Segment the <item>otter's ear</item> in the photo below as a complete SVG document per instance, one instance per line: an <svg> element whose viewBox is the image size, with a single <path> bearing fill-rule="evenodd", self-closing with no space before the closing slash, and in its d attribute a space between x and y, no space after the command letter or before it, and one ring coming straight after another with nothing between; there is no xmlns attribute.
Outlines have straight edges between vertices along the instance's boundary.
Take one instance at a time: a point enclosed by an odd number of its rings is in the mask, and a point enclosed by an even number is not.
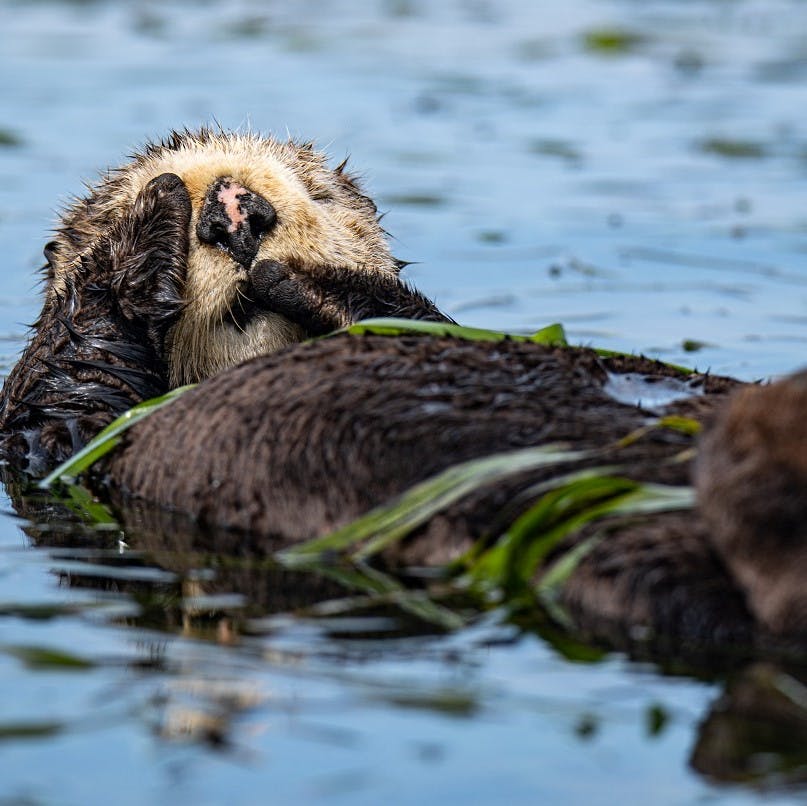
<svg viewBox="0 0 807 806"><path fill-rule="evenodd" d="M45 259L49 265L53 265L54 261L58 255L59 243L53 239L45 245L43 252Z"/></svg>

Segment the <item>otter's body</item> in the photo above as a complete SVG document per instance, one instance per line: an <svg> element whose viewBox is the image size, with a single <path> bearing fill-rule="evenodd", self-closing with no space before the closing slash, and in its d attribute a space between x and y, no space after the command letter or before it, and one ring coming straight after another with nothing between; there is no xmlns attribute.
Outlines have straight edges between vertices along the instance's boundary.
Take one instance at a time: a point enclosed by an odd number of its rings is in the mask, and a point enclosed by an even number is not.
<svg viewBox="0 0 807 806"><path fill-rule="evenodd" d="M424 337L338 336L259 358L217 376L127 431L123 445L99 468L100 494L110 490L123 515L141 523L143 504L186 513L203 529L217 527L241 533L251 546L259 536L272 551L330 532L458 462L549 443L592 453L583 461L519 474L467 495L383 553L382 560L392 566L441 565L458 558L482 538L495 539L535 498L525 494L533 485L583 466L614 466L620 474L644 482L687 485L694 437L667 428L643 429L659 414L613 399L608 382L623 373L642 373L649 387L672 377L698 392L664 411L704 420L723 404L737 382L709 376L684 377L664 365L641 358L602 359L592 351L515 342L486 343ZM698 514L667 512L610 527L609 534L582 561L562 589L561 601L581 629L593 637L622 643L637 629L643 635L702 644L754 643L754 620ZM577 534L565 550L592 533ZM628 434L643 434L634 442L622 443Z"/></svg>
<svg viewBox="0 0 807 806"><path fill-rule="evenodd" d="M245 363L200 385L124 434L124 450L113 453L106 466L107 481L127 495L191 513L201 522L283 537L288 543L320 535L339 527L435 473L460 462L510 450L560 442L573 449L602 451L598 463L620 462L637 477L658 482L687 483L687 467L680 463L663 463L691 445L692 439L670 430L655 432L636 446L616 450L618 441L646 425L652 415L638 406L619 403L606 392L610 364L591 351L510 341L490 343L417 336L340 336L299 345ZM433 546L417 562L444 562L469 546L468 539L488 526L470 524L456 531L457 547ZM727 380L700 376L708 391L677 407L714 408L733 384ZM619 366L660 376L671 371L654 361L624 358Z"/></svg>

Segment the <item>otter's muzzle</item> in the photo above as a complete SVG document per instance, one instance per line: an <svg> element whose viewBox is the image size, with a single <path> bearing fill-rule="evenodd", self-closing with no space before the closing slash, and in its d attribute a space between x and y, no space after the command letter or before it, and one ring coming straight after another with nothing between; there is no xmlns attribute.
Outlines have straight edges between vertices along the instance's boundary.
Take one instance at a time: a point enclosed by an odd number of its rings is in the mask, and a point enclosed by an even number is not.
<svg viewBox="0 0 807 806"><path fill-rule="evenodd" d="M274 227L277 219L274 207L265 199L242 185L230 177L221 177L214 181L208 191L197 223L196 234L201 242L222 248L237 262L248 268L256 257L261 239Z"/></svg>

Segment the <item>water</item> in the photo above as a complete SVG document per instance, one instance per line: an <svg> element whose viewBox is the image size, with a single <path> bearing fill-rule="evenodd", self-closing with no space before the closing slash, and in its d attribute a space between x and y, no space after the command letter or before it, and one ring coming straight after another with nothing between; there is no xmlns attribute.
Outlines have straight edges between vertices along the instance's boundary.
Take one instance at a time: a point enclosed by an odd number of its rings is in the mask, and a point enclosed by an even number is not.
<svg viewBox="0 0 807 806"><path fill-rule="evenodd" d="M807 318L806 121L807 6L795 0L612 2L339 2L0 2L0 8L0 247L4 272L0 295L0 364L11 366L39 306L34 274L60 204L102 169L168 129L211 122L315 139L338 162L348 153L383 210L399 257L416 262L408 276L464 324L527 331L561 320L573 341L651 354L673 362L751 378L779 375L802 364ZM36 546L6 501L0 523L0 800L40 803L163 802L595 802L655 803L801 801L806 791L776 785L719 786L687 765L704 718L723 688L720 678L671 677L614 653L591 663L567 659L541 635L502 624L495 613L456 635L401 634L397 624L289 617L267 600L273 585L254 568L245 588L211 557L187 556L178 548L146 554L140 570L116 561L119 535L89 537L56 528ZM223 581L201 615L191 568Z"/></svg>

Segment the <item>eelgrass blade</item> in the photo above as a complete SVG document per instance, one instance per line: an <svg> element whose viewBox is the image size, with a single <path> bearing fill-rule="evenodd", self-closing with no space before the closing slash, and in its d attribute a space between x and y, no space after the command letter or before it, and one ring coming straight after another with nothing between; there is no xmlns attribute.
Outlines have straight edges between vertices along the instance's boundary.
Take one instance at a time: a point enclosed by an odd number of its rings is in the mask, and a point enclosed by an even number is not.
<svg viewBox="0 0 807 806"><path fill-rule="evenodd" d="M677 432L686 436L696 436L701 432L702 424L693 418L676 415L666 415L650 422L635 429L621 438L615 443L615 447L624 448L630 446L659 429L666 429Z"/></svg>
<svg viewBox="0 0 807 806"><path fill-rule="evenodd" d="M354 557L361 559L367 558L425 523L445 508L477 489L521 472L581 460L590 456L590 452L562 450L557 444L506 452L456 465L411 488L392 502L375 509L335 532L294 547L281 553L282 561L288 564L304 564L325 553L354 550Z"/></svg>
<svg viewBox="0 0 807 806"><path fill-rule="evenodd" d="M687 486L676 486L648 483L640 483L634 490L615 506L610 514L616 516L627 516L651 514L668 511L691 509L695 506L695 493L694 488Z"/></svg>
<svg viewBox="0 0 807 806"><path fill-rule="evenodd" d="M358 335L367 334L393 336L412 334L421 334L439 337L445 336L474 341L497 341L508 340L530 342L551 345L567 345L566 337L562 324L556 323L548 326L531 335L518 334L492 330L468 327L455 324L403 319L390 317L368 319L347 327L343 332Z"/></svg>
<svg viewBox="0 0 807 806"><path fill-rule="evenodd" d="M56 482L64 478L74 478L86 470L115 447L120 441L120 435L135 424L193 387L193 384L174 389L162 396L141 402L116 419L101 431L83 448L49 474L38 483L39 488L48 489Z"/></svg>
<svg viewBox="0 0 807 806"><path fill-rule="evenodd" d="M530 342L551 346L569 346L563 325L560 323L553 323L533 333L529 338Z"/></svg>
<svg viewBox="0 0 807 806"><path fill-rule="evenodd" d="M566 582L574 572L581 561L603 539L603 534L599 533L587 539L562 555L541 578L534 588L537 597L552 619L565 629L571 631L575 628L572 619L560 603L560 593Z"/></svg>
<svg viewBox="0 0 807 806"><path fill-rule="evenodd" d="M561 541L596 520L607 517L643 515L693 507L694 494L691 488L646 484L619 477L603 475L601 470L575 473L564 481L555 478L555 488L547 491L507 529L494 546L472 560L468 575L471 583L486 589L503 588L511 590L528 586L548 553L559 545ZM573 565L566 568L568 574L574 569Z"/></svg>
<svg viewBox="0 0 807 806"><path fill-rule="evenodd" d="M471 569L471 580L484 587L522 588L528 585L542 559L567 536L597 516L603 501L609 502L634 488L636 483L602 474L601 470L583 471L564 480L556 479L549 483L539 499L516 519L495 544L475 560Z"/></svg>
<svg viewBox="0 0 807 806"><path fill-rule="evenodd" d="M702 429L702 423L693 418L677 415L667 415L659 418L659 426L689 436L697 436Z"/></svg>
<svg viewBox="0 0 807 806"><path fill-rule="evenodd" d="M309 570L334 580L348 588L365 592L363 597L355 596L319 603L308 610L313 615L324 615L364 604L374 606L389 603L427 623L438 627L446 631L453 631L465 626L465 620L459 615L434 601L426 590L412 590L405 587L397 580L379 570L362 563L347 565L331 564L309 565Z"/></svg>
<svg viewBox="0 0 807 806"><path fill-rule="evenodd" d="M581 542L562 555L540 578L534 587L537 597L555 621L569 630L575 629L573 622L559 602L561 590L583 559L602 541L608 539L607 530L602 530ZM623 496L607 514L611 516L621 515L628 516L689 508L694 505L694 491L689 487L671 487L662 485L642 484L633 491Z"/></svg>

